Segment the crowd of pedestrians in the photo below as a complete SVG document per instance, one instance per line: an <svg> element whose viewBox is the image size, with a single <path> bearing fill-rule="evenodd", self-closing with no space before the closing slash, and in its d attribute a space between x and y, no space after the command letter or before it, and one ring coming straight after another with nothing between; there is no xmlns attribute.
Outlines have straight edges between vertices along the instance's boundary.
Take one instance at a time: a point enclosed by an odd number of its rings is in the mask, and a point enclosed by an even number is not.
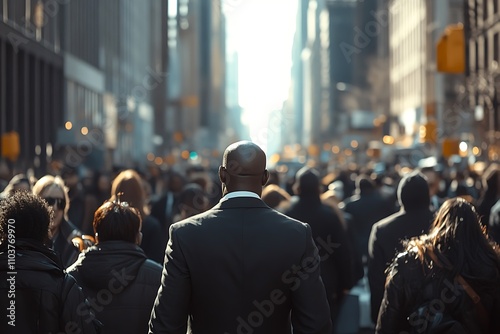
<svg viewBox="0 0 500 334"><path fill-rule="evenodd" d="M370 314L373 330L379 333L423 332L441 326L460 327L467 333L500 333L500 279L500 166L493 163L480 173L467 169L448 169L437 164L382 172L367 168L330 170L320 165L305 165L294 174L284 175L267 168L265 153L254 142L236 142L228 147L217 170L194 167L182 171L175 168L165 171L153 168L147 172L130 169L97 171L81 179L79 169L67 167L38 178L28 173L12 175L0 190L0 305L4 311L15 304L15 328L7 319L0 324L0 333L185 333L190 330L194 333L342 333L338 325L350 291L366 281L370 292ZM15 298L11 298L10 276L15 280Z"/></svg>

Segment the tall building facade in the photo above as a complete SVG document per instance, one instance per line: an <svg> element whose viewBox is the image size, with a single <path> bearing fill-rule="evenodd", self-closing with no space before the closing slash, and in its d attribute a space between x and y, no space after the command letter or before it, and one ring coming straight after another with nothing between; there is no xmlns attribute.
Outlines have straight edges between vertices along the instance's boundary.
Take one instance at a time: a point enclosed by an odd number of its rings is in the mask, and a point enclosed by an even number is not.
<svg viewBox="0 0 500 334"><path fill-rule="evenodd" d="M162 47L166 44L166 1L140 3L128 0L122 1L115 0L105 1L90 0L8 1L0 3L0 48L0 134L18 132L20 140L20 156L14 161L21 171L34 166L44 173L53 161L73 167L86 166L93 169L108 169L115 164L131 167L145 165L148 154L154 152L162 141L161 126L155 127L164 118L166 99L166 48Z"/></svg>
<svg viewBox="0 0 500 334"><path fill-rule="evenodd" d="M471 130L471 124L468 117L455 121L463 115L467 115L471 111L460 102L464 79L464 74L447 74L438 72L436 62L436 46L448 25L463 23L463 1L459 0L436 1L426 0L413 0L409 1L391 0L389 7L390 82L391 110L391 133L401 145L409 147L425 140L429 143L430 148L440 155L442 142L459 134L470 136Z"/></svg>
<svg viewBox="0 0 500 334"><path fill-rule="evenodd" d="M386 82L388 77L387 52L388 19L387 14L387 4L383 1L335 0L328 0L330 19L331 98L332 102L331 115L331 124L332 142L336 147L350 151L359 152L358 156L364 156L365 149L372 139L379 139L378 123L387 112L389 101Z"/></svg>
<svg viewBox="0 0 500 334"><path fill-rule="evenodd" d="M423 109L425 105L425 79L427 60L426 49L427 17L425 0L397 1L390 2L389 11L390 15L389 32L390 38L389 42L390 48L390 80L392 129L391 134L397 137L408 136L412 142L419 130L415 127L420 122Z"/></svg>
<svg viewBox="0 0 500 334"><path fill-rule="evenodd" d="M294 148L292 155L286 153L287 159L302 155L318 156L318 149L324 141L328 141L330 134L330 64L329 15L325 0L299 0L298 4L295 33L292 48L292 57L291 80L288 99L284 102L280 117L273 117L282 128L281 135L281 141Z"/></svg>
<svg viewBox="0 0 500 334"><path fill-rule="evenodd" d="M250 138L248 128L242 124L242 116L243 110L239 103L239 60L237 52L233 52L227 55L226 70L226 103L227 107L226 126L226 136L227 142L222 144L228 144L236 141Z"/></svg>
<svg viewBox="0 0 500 334"><path fill-rule="evenodd" d="M66 32L62 44L65 55L66 126L60 130L60 143L65 150L65 159L70 163L78 163L79 159L94 167L116 164L129 167L144 166L149 153L155 153L164 140L161 127L154 125L163 123L166 100L166 78L165 59L166 31L165 27L166 5L162 2L138 3L130 0L120 1L75 0L67 3L62 21Z"/></svg>
<svg viewBox="0 0 500 334"><path fill-rule="evenodd" d="M32 0L24 1L3 1L0 5L0 135L2 139L1 155L4 162L8 163L14 172L25 171L34 166L36 174L43 174L52 158L53 149L57 141L56 134L58 129L62 124L64 109L63 78L64 64L61 46L63 31L59 14L62 5L55 0L50 7L44 6L44 2Z"/></svg>
<svg viewBox="0 0 500 334"><path fill-rule="evenodd" d="M303 120L302 135L303 139L302 144L306 147L310 148L312 155L319 155L319 147L322 147L323 143L330 140L330 64L329 50L330 46L329 35L329 14L325 1L310 0L308 5L307 12L307 34L306 45L302 51L303 83Z"/></svg>
<svg viewBox="0 0 500 334"><path fill-rule="evenodd" d="M299 0L297 6L296 29L292 46L292 58L291 81L291 85L288 98L284 106L284 117L286 129L283 133L283 143L300 144L304 141L303 134L304 102L304 71L302 57L302 53L306 46L307 42L307 13L309 4L309 0Z"/></svg>
<svg viewBox="0 0 500 334"><path fill-rule="evenodd" d="M477 131L477 142L485 158L498 161L500 157L500 108L499 104L500 98L500 23L498 19L500 14L500 0L485 0L477 1L466 0L465 5L465 18L466 54L466 92L468 105L470 109L475 111L474 115Z"/></svg>
<svg viewBox="0 0 500 334"><path fill-rule="evenodd" d="M174 138L170 150L170 154L178 155L179 151L197 149L209 153L224 146L226 134L225 122L226 112L226 81L225 20L222 10L221 0L179 0L177 14L171 16L171 21L176 22L177 38L173 39L169 47L170 62L169 67L170 74L169 81L171 89L169 96L169 111L167 130Z"/></svg>

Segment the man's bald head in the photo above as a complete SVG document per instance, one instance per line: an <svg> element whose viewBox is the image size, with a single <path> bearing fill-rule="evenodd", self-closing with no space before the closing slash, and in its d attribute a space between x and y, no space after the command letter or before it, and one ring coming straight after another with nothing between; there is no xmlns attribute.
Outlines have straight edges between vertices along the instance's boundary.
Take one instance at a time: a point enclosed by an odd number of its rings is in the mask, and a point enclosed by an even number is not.
<svg viewBox="0 0 500 334"><path fill-rule="evenodd" d="M219 176L225 187L224 191L225 193L233 191L244 190L255 192L260 195L262 190L262 186L266 183L269 175L266 169L266 155L260 147L254 143L249 141L242 141L231 144L226 150L223 155L222 164L219 170Z"/></svg>

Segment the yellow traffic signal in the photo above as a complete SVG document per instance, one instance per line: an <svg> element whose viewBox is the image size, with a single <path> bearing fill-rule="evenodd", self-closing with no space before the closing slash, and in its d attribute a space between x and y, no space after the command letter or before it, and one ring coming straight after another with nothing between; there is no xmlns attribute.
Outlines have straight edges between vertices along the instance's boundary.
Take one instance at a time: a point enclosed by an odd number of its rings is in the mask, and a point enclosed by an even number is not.
<svg viewBox="0 0 500 334"><path fill-rule="evenodd" d="M443 140L442 145L442 153L443 157L447 159L453 155L459 155L460 151L459 147L460 141L457 139L447 138Z"/></svg>
<svg viewBox="0 0 500 334"><path fill-rule="evenodd" d="M430 120L424 125L420 126L420 134L419 132L421 142L426 142L433 143L433 144L437 143L437 122L434 120Z"/></svg>
<svg viewBox="0 0 500 334"><path fill-rule="evenodd" d="M20 142L19 135L16 131L13 131L2 134L1 139L1 148L2 156L14 162L16 161L20 153Z"/></svg>
<svg viewBox="0 0 500 334"><path fill-rule="evenodd" d="M437 44L436 55L437 69L439 72L460 74L465 72L465 38L463 26L461 23L447 26L444 33L441 37Z"/></svg>

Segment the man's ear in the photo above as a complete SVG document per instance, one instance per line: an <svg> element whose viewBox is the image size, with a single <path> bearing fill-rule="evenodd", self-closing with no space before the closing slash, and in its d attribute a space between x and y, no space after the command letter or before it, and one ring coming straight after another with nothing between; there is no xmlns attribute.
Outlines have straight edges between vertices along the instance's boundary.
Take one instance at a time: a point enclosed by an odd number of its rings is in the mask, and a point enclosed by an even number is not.
<svg viewBox="0 0 500 334"><path fill-rule="evenodd" d="M224 184L226 183L226 172L224 167L220 166L219 167L218 173L220 181Z"/></svg>
<svg viewBox="0 0 500 334"><path fill-rule="evenodd" d="M265 186L267 183L269 179L270 175L268 170L266 169L263 174L262 179L262 186Z"/></svg>

